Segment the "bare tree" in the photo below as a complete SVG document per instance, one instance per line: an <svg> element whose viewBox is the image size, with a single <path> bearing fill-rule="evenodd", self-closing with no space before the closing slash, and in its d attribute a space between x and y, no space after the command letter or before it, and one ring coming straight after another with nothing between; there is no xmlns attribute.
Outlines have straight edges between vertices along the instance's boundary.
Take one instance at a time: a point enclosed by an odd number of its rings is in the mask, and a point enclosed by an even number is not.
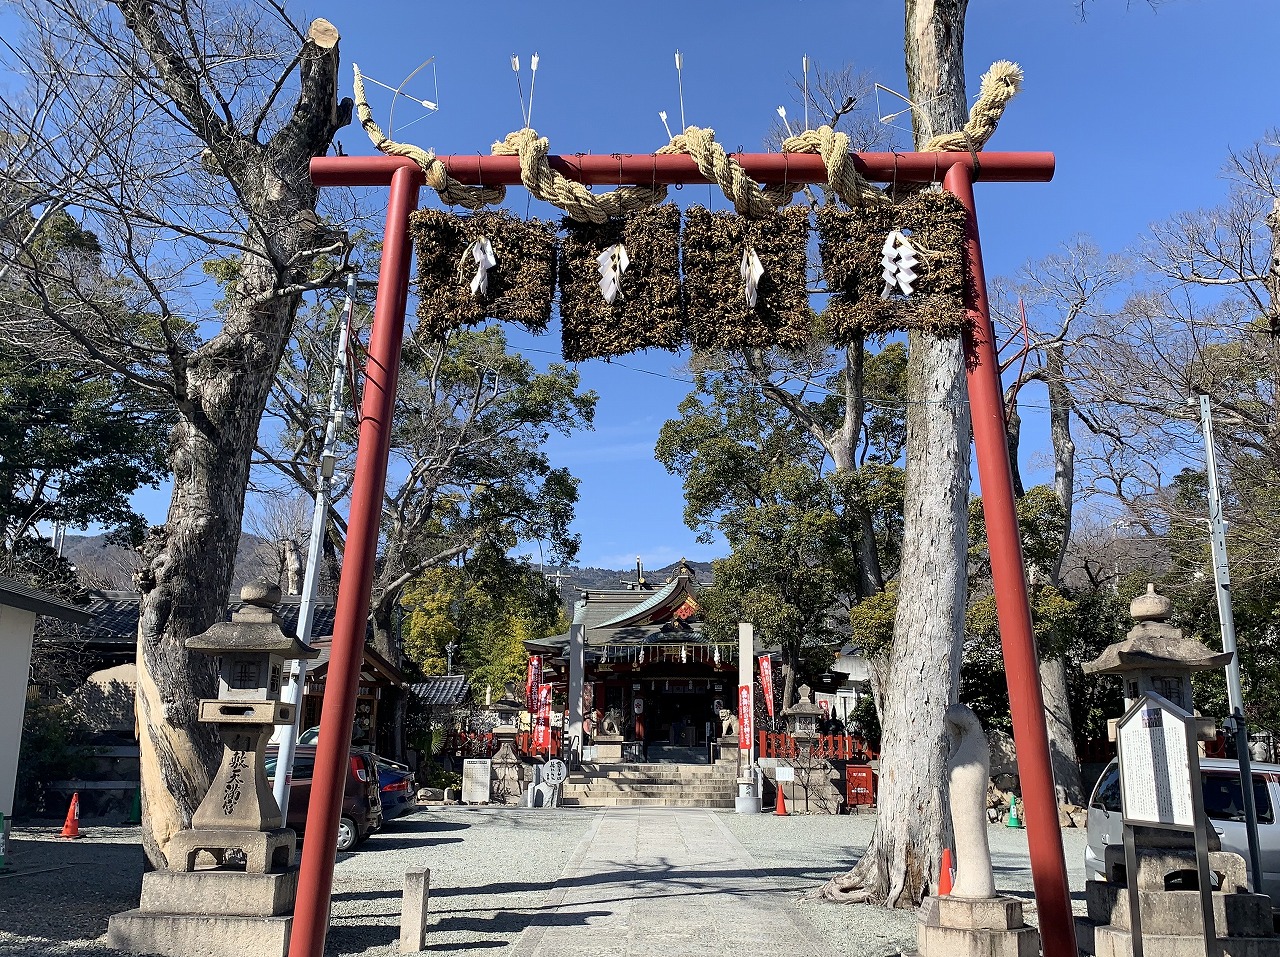
<svg viewBox="0 0 1280 957"><path fill-rule="evenodd" d="M993 300L993 318L1009 332L1008 341L1022 347L1002 364L1003 370L1017 368L1004 393L1016 494L1023 494L1018 459L1020 432L1019 404L1031 383L1043 384L1048 400L1055 494L1062 508L1064 522L1057 553L1048 566L1032 572L1055 588L1061 586L1063 564L1072 536L1073 509L1076 498L1076 444L1072 431L1072 419L1079 414L1074 401L1072 380L1076 353L1104 348L1094 331L1095 317L1105 311L1109 295L1132 274L1130 265L1120 257L1106 257L1086 237L1077 237L1063 245L1058 253L1024 267L1015 284L1001 284ZM1082 804L1084 799L1070 713L1066 662L1061 656L1041 657L1041 676L1055 782L1071 804Z"/></svg>
<svg viewBox="0 0 1280 957"><path fill-rule="evenodd" d="M230 583L254 441L276 368L304 293L336 281L347 239L316 215L318 195L307 174L311 157L324 154L351 114L351 102L337 102L338 31L323 19L302 30L275 1L20 0L11 5L25 32L13 41L6 66L25 81L19 94L0 100L0 125L7 135L6 174L21 180L38 205L61 205L92 228L104 249L98 270L56 270L20 252L6 281L21 289L7 334L37 350L77 357L114 370L178 415L170 440L173 490L166 524L149 533L138 583L141 594L138 700L146 850L158 865L170 836L185 824L207 788L218 753L212 732L197 722L197 699L212 690L211 662L188 654L183 642L222 617Z"/></svg>

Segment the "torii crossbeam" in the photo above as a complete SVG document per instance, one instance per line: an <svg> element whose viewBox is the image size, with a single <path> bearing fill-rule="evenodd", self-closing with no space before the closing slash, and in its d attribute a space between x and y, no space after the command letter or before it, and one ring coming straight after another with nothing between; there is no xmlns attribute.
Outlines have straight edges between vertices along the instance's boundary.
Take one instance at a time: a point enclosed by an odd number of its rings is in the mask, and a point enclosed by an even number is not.
<svg viewBox="0 0 1280 957"><path fill-rule="evenodd" d="M967 247L972 279L966 306L972 322L964 337L973 432L1020 775L1040 932L1046 957L1076 957L1075 935L1057 808L1040 677L1016 515L1000 377L985 283L973 190L973 182L1048 182L1054 175L1055 156L1045 152L862 153L853 158L864 178L881 182L940 182L968 209ZM308 817L309 840L304 845L289 957L322 957L328 925L336 844L388 462L398 369L410 277L409 216L417 207L424 176L415 162L404 157L315 157L310 166L316 186L390 186L390 191L374 318L366 368L358 446L345 552ZM549 156L551 167L568 178L590 185L706 183L689 155L607 155ZM746 172L762 185L827 183L827 172L820 155L792 153L733 155ZM515 185L521 182L518 156L439 156L451 176L465 185Z"/></svg>

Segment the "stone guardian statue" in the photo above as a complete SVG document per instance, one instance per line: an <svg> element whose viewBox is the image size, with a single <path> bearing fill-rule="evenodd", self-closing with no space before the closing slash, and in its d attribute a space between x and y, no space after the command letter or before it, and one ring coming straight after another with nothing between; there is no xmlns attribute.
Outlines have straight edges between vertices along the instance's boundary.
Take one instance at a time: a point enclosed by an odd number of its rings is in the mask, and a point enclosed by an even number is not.
<svg viewBox="0 0 1280 957"><path fill-rule="evenodd" d="M951 813L954 836L957 870L951 893L954 897L973 899L988 899L996 896L987 832L987 794L989 778L990 756L987 739L975 714L968 706L957 703L949 707L943 716L951 746L947 765Z"/></svg>

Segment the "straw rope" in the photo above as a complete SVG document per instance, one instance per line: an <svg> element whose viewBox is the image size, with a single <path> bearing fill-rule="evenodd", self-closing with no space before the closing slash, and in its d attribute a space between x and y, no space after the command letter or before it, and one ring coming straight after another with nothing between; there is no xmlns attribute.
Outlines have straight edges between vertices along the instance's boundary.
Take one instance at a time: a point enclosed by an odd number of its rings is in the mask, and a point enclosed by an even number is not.
<svg viewBox="0 0 1280 957"><path fill-rule="evenodd" d="M729 156L715 140L715 133L713 129L688 126L683 133L675 136L668 145L658 150L658 154L684 153L690 155L703 176L719 185L738 213L748 218L763 218L773 215L779 207L787 205L794 194L803 188L803 184L763 188L750 177L736 160Z"/></svg>
<svg viewBox="0 0 1280 957"><path fill-rule="evenodd" d="M1023 72L1018 64L1005 60L994 62L982 77L979 96L971 109L969 119L962 130L934 136L926 142L922 152L980 151L994 133L1006 106L1018 92L1023 81Z"/></svg>
<svg viewBox="0 0 1280 957"><path fill-rule="evenodd" d="M408 157L417 163L423 171L425 182L438 193L442 201L449 205L459 205L472 210L488 205L496 205L505 198L505 187L467 187L450 177L444 165L432 152L410 144L399 143L389 139L373 119L366 95L363 77L358 67L353 64L354 77L353 88L357 117L376 148L387 155Z"/></svg>
<svg viewBox="0 0 1280 957"><path fill-rule="evenodd" d="M784 152L819 153L827 168L829 189L850 206L858 206L866 202L881 203L888 201L889 197L858 172L850 148L850 140L847 134L833 130L830 126L824 125L815 130L806 131L785 139L782 147Z"/></svg>
<svg viewBox="0 0 1280 957"><path fill-rule="evenodd" d="M548 160L549 142L530 128L508 133L504 140L492 144L492 155L514 155L519 156L522 182L532 195L561 209L572 219L600 224L610 218L623 216L661 203L667 196L667 187L622 186L605 193L592 193L585 185L565 177L551 168Z"/></svg>

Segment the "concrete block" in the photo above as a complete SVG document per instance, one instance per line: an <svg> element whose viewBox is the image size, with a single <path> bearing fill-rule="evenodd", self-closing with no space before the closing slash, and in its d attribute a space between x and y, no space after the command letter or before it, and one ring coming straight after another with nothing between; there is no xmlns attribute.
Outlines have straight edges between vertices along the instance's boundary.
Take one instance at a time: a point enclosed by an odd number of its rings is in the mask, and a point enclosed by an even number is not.
<svg viewBox="0 0 1280 957"><path fill-rule="evenodd" d="M1139 889L1139 903L1143 933L1199 936L1202 932L1202 917L1199 891L1156 891ZM1215 892L1212 896L1216 934L1220 936L1247 937L1263 937L1272 935L1273 925L1270 899L1265 895L1242 893L1224 894ZM1128 891L1123 887L1096 881L1086 883L1087 916L1093 923L1110 925L1128 931L1130 927Z"/></svg>
<svg viewBox="0 0 1280 957"><path fill-rule="evenodd" d="M291 913L296 899L298 872L296 868L278 874L257 874L235 871L214 870L189 872L163 870L144 873L139 910L149 913L226 915L231 916L268 917Z"/></svg>
<svg viewBox="0 0 1280 957"><path fill-rule="evenodd" d="M1184 872L1195 874L1198 868L1194 851L1138 847L1137 851L1138 885L1141 889L1164 890L1166 877L1172 874ZM1243 857L1233 852L1211 850L1208 855L1208 863L1211 873L1216 873L1221 881L1219 889L1228 892L1247 889L1246 865ZM1124 849L1122 845L1107 845L1104 854L1104 871L1110 884L1126 885Z"/></svg>
<svg viewBox="0 0 1280 957"><path fill-rule="evenodd" d="M1144 929L1142 940L1144 957L1205 957L1205 940L1200 935L1192 936L1149 934ZM1221 957L1280 957L1280 937L1218 937ZM1129 932L1111 926L1098 926L1094 932L1096 957L1133 957L1132 944Z"/></svg>
<svg viewBox="0 0 1280 957"><path fill-rule="evenodd" d="M426 945L430 875L430 868L420 868L406 871L402 903L400 930L400 951L404 953L417 953L423 951Z"/></svg>
<svg viewBox="0 0 1280 957"><path fill-rule="evenodd" d="M140 910L132 910L111 916L107 934L108 946L125 952L172 957L287 957L292 921L292 916L258 917L147 913Z"/></svg>
<svg viewBox="0 0 1280 957"><path fill-rule="evenodd" d="M942 895L938 900L938 924L944 927L1001 931L1021 929L1024 925L1022 901L1013 898L999 897L988 899L968 899Z"/></svg>
<svg viewBox="0 0 1280 957"><path fill-rule="evenodd" d="M1038 931L1034 928L1026 927L1014 930L965 929L931 925L923 922L918 928L918 949L922 957L1040 957L1040 940Z"/></svg>

